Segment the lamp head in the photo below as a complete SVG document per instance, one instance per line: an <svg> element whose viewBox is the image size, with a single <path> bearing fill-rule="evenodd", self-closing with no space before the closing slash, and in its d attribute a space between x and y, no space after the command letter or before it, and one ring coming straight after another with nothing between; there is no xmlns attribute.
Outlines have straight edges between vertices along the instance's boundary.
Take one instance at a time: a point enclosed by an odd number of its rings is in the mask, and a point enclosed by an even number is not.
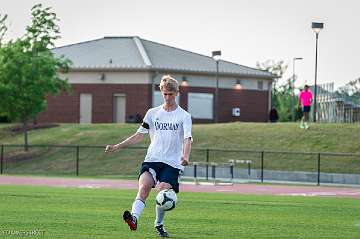
<svg viewBox="0 0 360 239"><path fill-rule="evenodd" d="M312 22L312 28L317 35L322 29L323 29L324 25L323 23L316 22Z"/></svg>
<svg viewBox="0 0 360 239"><path fill-rule="evenodd" d="M212 58L217 61L220 60L221 55L221 51L220 50L218 51L212 51Z"/></svg>
<svg viewBox="0 0 360 239"><path fill-rule="evenodd" d="M235 89L238 90L242 89L241 82L242 81L238 79L236 80Z"/></svg>
<svg viewBox="0 0 360 239"><path fill-rule="evenodd" d="M189 85L187 80L186 76L183 76L182 80L180 85L183 86L188 86Z"/></svg>

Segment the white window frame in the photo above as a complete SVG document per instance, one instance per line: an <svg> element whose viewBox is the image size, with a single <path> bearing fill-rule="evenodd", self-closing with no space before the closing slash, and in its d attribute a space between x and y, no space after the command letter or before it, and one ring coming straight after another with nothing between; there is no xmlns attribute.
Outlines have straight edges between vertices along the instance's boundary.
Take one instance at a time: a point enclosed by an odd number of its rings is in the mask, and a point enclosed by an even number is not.
<svg viewBox="0 0 360 239"><path fill-rule="evenodd" d="M210 93L201 93L189 92L188 95L188 111L192 116L193 118L198 119L202 119L213 120L214 118L214 94Z"/></svg>

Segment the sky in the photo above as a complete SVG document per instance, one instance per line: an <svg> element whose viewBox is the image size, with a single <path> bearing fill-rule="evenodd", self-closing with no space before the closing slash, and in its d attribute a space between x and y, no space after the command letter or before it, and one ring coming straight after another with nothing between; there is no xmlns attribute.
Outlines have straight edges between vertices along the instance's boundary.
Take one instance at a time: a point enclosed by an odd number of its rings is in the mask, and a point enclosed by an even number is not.
<svg viewBox="0 0 360 239"><path fill-rule="evenodd" d="M344 85L350 81L360 77L360 33L359 29L360 19L358 12L360 5L360 1L354 0L225 0L106 0L99 1L81 0L25 0L0 0L0 15L8 14L9 29L5 39L12 39L22 36L31 19L30 10L33 5L40 3L47 7L52 7L60 20L59 24L62 38L56 41L56 46L61 46L101 38L105 36L138 36L145 39L210 56L212 51L221 50L223 60L255 68L257 62L263 62L267 60L284 61L289 65L283 79L290 77L293 73L293 58L298 57L304 58L295 62L295 73L298 77L295 86L300 87L305 84L314 84L315 74L315 47L316 39L315 34L311 28L311 22L324 22L324 29L319 33L318 52L318 72L317 80L318 84L334 82L336 88Z"/></svg>

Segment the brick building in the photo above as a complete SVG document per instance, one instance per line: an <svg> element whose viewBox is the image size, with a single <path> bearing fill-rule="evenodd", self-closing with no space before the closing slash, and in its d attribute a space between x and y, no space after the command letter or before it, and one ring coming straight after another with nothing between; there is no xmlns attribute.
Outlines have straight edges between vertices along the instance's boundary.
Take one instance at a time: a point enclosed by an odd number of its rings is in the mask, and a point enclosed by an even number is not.
<svg viewBox="0 0 360 239"><path fill-rule="evenodd" d="M218 108L214 103L216 87L216 62L210 57L165 45L136 37L110 37L54 48L53 52L57 57L63 55L73 62L70 72L65 75L72 87L71 92L48 98L48 107L46 111L41 113L36 121L41 122L78 123L97 123L132 122L141 119L150 107L160 105L162 100L158 85L163 74L169 73L175 77L181 85L178 100L179 105L191 113L194 122L214 122L214 111L218 110L218 122L244 121L261 122L267 121L271 98L271 86L274 75L264 71L221 60L219 62Z"/></svg>

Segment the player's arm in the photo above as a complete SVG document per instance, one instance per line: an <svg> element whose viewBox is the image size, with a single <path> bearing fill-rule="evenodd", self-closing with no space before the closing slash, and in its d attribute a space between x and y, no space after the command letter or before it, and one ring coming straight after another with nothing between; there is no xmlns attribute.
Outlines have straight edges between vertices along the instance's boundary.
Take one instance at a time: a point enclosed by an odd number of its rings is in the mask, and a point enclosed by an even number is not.
<svg viewBox="0 0 360 239"><path fill-rule="evenodd" d="M191 149L191 145L192 141L190 137L185 139L184 138L183 147L183 155L181 163L182 166L187 166L189 164L189 160Z"/></svg>
<svg viewBox="0 0 360 239"><path fill-rule="evenodd" d="M138 143L144 138L144 134L139 132L136 132L136 133L132 135L123 141L117 144L113 145L107 145L105 149L106 154L107 153L109 152L113 152L115 151L126 147L130 145L133 145Z"/></svg>
<svg viewBox="0 0 360 239"><path fill-rule="evenodd" d="M132 135L123 141L117 144L113 145L107 145L105 149L105 151L106 153L115 151L126 147L130 145L133 145L138 143L144 138L145 134L149 133L150 126L151 122L151 116L149 115L149 111L148 111L145 116L143 120L143 122L137 131Z"/></svg>
<svg viewBox="0 0 360 239"><path fill-rule="evenodd" d="M191 115L189 114L188 113L184 119L183 126L184 131L183 150L183 155L181 160L181 164L182 166L186 166L189 164L189 160L191 148L192 141L193 141L191 132L192 124Z"/></svg>

